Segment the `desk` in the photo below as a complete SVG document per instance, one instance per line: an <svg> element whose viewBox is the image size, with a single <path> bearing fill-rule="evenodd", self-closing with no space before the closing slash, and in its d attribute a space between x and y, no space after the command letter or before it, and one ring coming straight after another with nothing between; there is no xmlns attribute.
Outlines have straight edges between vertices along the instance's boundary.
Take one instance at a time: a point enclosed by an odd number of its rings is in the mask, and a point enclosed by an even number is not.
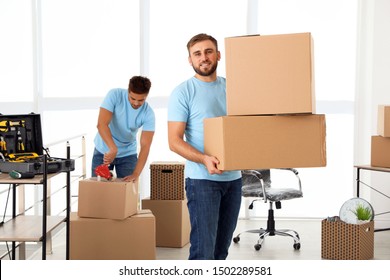
<svg viewBox="0 0 390 280"><path fill-rule="evenodd" d="M357 186L357 197L359 197L360 193L360 183L362 183L360 180L360 171L363 170L379 172L385 172L390 173L390 168L381 167L377 167L369 165L356 165L353 167L357 168L357 175L356 179L357 183L356 188ZM379 191L373 187L366 184L365 183L366 186L380 194L385 197L389 199L390 199L390 196L387 195ZM376 232L381 231L385 231L390 230L390 228L385 228L381 229L375 229L374 231Z"/></svg>

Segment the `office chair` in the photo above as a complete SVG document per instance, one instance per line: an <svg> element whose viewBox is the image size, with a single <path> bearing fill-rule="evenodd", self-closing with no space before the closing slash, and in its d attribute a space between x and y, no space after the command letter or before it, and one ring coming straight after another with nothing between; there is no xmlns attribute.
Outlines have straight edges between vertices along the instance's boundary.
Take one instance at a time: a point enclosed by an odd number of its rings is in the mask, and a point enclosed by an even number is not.
<svg viewBox="0 0 390 280"><path fill-rule="evenodd" d="M270 207L268 211L267 229L262 228L253 230L248 230L240 233L232 239L234 243L238 243L240 240L240 235L245 232L252 233L257 233L259 236L258 240L254 247L256 251L260 250L265 237L278 235L291 237L294 241L293 248L298 251L301 247L299 234L295 231L290 229L275 229L275 223L273 205L275 202L276 209L281 209L281 200L286 200L303 197L301 183L297 170L290 168L280 169L281 170L290 171L294 173L297 180L297 188L271 188L271 170L267 169L261 170L246 170L242 171L242 178L243 182L242 193L242 197L247 197L254 198L249 206L249 209L253 209L253 204L255 201L262 200L266 203L269 202Z"/></svg>

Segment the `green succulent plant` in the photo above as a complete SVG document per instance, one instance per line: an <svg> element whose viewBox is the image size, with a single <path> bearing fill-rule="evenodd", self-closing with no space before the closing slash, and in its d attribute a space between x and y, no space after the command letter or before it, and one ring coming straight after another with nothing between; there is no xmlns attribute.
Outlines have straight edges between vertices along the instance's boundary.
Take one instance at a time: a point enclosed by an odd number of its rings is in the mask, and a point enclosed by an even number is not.
<svg viewBox="0 0 390 280"><path fill-rule="evenodd" d="M363 206L362 204L358 204L355 209L356 210L351 210L356 216L358 220L364 221L369 220L371 220L372 216L372 212L370 208L368 207Z"/></svg>

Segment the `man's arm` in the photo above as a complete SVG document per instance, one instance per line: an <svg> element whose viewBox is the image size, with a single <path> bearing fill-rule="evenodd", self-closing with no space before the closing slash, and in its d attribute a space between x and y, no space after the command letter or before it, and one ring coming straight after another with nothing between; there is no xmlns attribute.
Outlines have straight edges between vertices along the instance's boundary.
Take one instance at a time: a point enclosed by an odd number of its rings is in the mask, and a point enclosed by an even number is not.
<svg viewBox="0 0 390 280"><path fill-rule="evenodd" d="M99 112L97 128L100 135L105 143L108 147L109 151L104 154L104 164L109 164L115 159L117 152L117 146L116 146L112 137L111 131L109 127L109 124L111 121L113 113L110 111L101 107Z"/></svg>
<svg viewBox="0 0 390 280"><path fill-rule="evenodd" d="M139 152L137 163L135 168L133 174L127 176L122 180L127 181L136 181L140 175L146 163L150 150L154 134L154 131L142 131L140 141L140 154Z"/></svg>
<svg viewBox="0 0 390 280"><path fill-rule="evenodd" d="M207 155L199 151L186 142L184 140L184 133L186 126L186 122L176 122L168 121L168 138L169 146L170 150L178 154L188 160L195 162L204 164L208 170L209 174L222 174L222 171L216 167L219 162L216 157Z"/></svg>

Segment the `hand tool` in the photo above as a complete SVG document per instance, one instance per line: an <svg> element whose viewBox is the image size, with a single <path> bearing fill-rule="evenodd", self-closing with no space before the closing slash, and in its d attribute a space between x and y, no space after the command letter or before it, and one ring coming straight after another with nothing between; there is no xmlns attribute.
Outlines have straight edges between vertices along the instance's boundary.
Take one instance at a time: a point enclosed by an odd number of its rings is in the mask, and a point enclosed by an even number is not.
<svg viewBox="0 0 390 280"><path fill-rule="evenodd" d="M12 162L23 162L28 159L31 159L39 157L40 156L36 153L34 152L31 152L27 153L12 153L8 155L9 161Z"/></svg>
<svg viewBox="0 0 390 280"><path fill-rule="evenodd" d="M27 179L34 178L35 176L35 174L31 172L20 172L13 170L10 173L9 171L9 175L11 178L18 179Z"/></svg>
<svg viewBox="0 0 390 280"><path fill-rule="evenodd" d="M101 178L103 178L109 181L113 180L113 174L111 170L109 170L108 165L104 164L100 165L95 168L95 172L98 178L98 180L99 182Z"/></svg>
<svg viewBox="0 0 390 280"><path fill-rule="evenodd" d="M7 151L6 146L6 141L5 141L3 136L0 136L0 151Z"/></svg>
<svg viewBox="0 0 390 280"><path fill-rule="evenodd" d="M25 127L25 120L9 121L11 120L2 120L4 121L0 121L0 131L4 132L8 132L10 128L10 130L15 130L15 127Z"/></svg>
<svg viewBox="0 0 390 280"><path fill-rule="evenodd" d="M17 134L17 151L19 152L23 152L25 149L24 144L22 138L21 132L18 129Z"/></svg>

